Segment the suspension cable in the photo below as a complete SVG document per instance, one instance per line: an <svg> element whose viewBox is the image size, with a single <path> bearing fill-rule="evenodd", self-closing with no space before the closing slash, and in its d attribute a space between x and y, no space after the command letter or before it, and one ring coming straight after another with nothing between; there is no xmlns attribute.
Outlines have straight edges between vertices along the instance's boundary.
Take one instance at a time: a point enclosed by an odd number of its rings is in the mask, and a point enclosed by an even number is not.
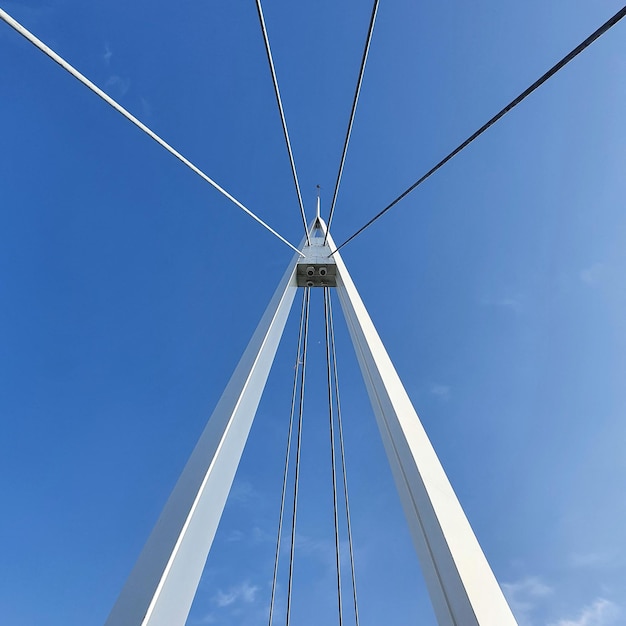
<svg viewBox="0 0 626 626"><path fill-rule="evenodd" d="M304 256L299 250L255 214L229 193L153 131L140 121L126 109L103 91L65 60L2 9L0 7L0 18L80 82L87 87L118 112L179 160L204 180L211 185L257 222L300 255Z"/></svg>
<svg viewBox="0 0 626 626"><path fill-rule="evenodd" d="M507 105L451 152L376 215L360 228L333 251L330 256L342 248L379 219L393 207L408 195L455 156L470 144L520 103L607 31L621 20L626 14L626 5L595 31L586 39L564 57L524 91Z"/></svg>
<svg viewBox="0 0 626 626"><path fill-rule="evenodd" d="M292 519L288 585L286 622L286 626L290 625L294 559L296 532L296 523L299 480L302 429L304 396L304 390L306 367L308 336L309 306L310 300L310 288L306 287L304 290L304 326L302 356L302 365L300 376L298 427L296 451Z"/></svg>
<svg viewBox="0 0 626 626"><path fill-rule="evenodd" d="M330 325L330 334L332 358L333 365L335 400L337 411L337 416L343 484L349 552L353 600L355 615L355 626L359 626L359 619L357 595L352 534L346 469L342 417L339 393L339 387L337 362L335 344L334 323L332 309L332 299L329 293L328 306Z"/></svg>
<svg viewBox="0 0 626 626"><path fill-rule="evenodd" d="M301 355L303 330L305 314L305 295L303 291L302 305L300 317L297 347L296 360L294 368L294 376L291 399L291 405L288 430L285 460L281 496L278 528L272 584L268 626L272 626L278 570L284 513L290 456L296 401L298 382L298 376L302 359Z"/></svg>
<svg viewBox="0 0 626 626"><path fill-rule="evenodd" d="M339 188L349 143L354 120L358 101L362 84L365 68L370 46L379 3L379 0L375 0L372 12L365 46L362 58L357 85L355 91L350 117L344 144L332 200L329 216L327 230L324 239L324 245L325 245L332 221Z"/></svg>
<svg viewBox="0 0 626 626"><path fill-rule="evenodd" d="M284 111L274 64L264 17L261 4L261 0L256 0L256 4L261 28L263 34L268 61L270 68L276 98L281 120L286 145L289 156L291 168L298 199L302 219L306 238L308 246L310 241L304 207L291 145Z"/></svg>
<svg viewBox="0 0 626 626"><path fill-rule="evenodd" d="M334 520L336 565L339 626L342 626L343 621L342 617L343 615L341 581L340 552L340 545L338 511L337 486L334 425L333 406L332 381L329 310L328 304L329 296L329 288L324 286L324 309L325 325L326 347L328 395L330 432L331 463L332 475L333 502Z"/></svg>

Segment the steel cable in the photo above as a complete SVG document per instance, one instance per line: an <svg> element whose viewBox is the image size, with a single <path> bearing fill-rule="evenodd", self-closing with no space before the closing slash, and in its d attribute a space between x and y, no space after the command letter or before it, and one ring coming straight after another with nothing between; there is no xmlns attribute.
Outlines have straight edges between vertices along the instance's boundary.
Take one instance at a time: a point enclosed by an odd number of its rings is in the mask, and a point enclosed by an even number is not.
<svg viewBox="0 0 626 626"><path fill-rule="evenodd" d="M308 336L309 306L310 300L310 288L306 287L304 290L304 306L305 310L301 372L300 381L298 427L295 467L291 535L289 568L287 602L286 626L290 626L291 607L293 580L293 571L295 548L297 507L299 480L302 429L304 397L304 390L306 367Z"/></svg>
<svg viewBox="0 0 626 626"><path fill-rule="evenodd" d="M329 299L329 288L324 286L324 308L326 347L327 370L327 379L329 411L330 438L332 480L334 521L336 566L339 626L343 625L343 614L341 580L340 547L337 488L335 448L333 405L331 351L330 344Z"/></svg>
<svg viewBox="0 0 626 626"><path fill-rule="evenodd" d="M256 0L256 4L262 32L263 34L266 52L271 73L276 98L282 125L285 140L296 190L307 243L310 245L308 229L304 207L291 145L284 111L274 64L264 17L260 0Z"/></svg>
<svg viewBox="0 0 626 626"><path fill-rule="evenodd" d="M346 245L379 219L426 180L488 129L560 70L579 54L617 23L626 15L626 6L625 6L580 44L558 62L518 96L507 105L451 152L402 193L340 245L329 255L331 256Z"/></svg>
<svg viewBox="0 0 626 626"><path fill-rule="evenodd" d="M302 361L301 356L303 331L305 315L305 295L303 291L302 305L300 317L299 330L297 345L296 362L294 368L294 378L291 399L291 405L284 467L279 518L272 585L269 615L269 626L272 626L278 570L284 513L289 465L293 428L298 382L298 375Z"/></svg>
<svg viewBox="0 0 626 626"><path fill-rule="evenodd" d="M326 234L324 238L324 244L326 244L327 237L330 230L335 208L337 197L350 139L352 129L361 88L366 64L378 9L379 0L375 0L372 12L367 36L357 83L353 100L352 108L350 116L341 159L334 190L330 209Z"/></svg>
<svg viewBox="0 0 626 626"><path fill-rule="evenodd" d="M265 222L240 202L191 162L121 105L98 87L75 68L2 9L0 7L0 18L70 74L156 142L237 206L280 240L300 255L304 256L300 251Z"/></svg>
<svg viewBox="0 0 626 626"><path fill-rule="evenodd" d="M334 326L332 308L332 300L329 294L328 303L330 326L331 353L333 365L335 400L337 411L337 418L340 447L340 455L342 472L348 542L354 610L355 612L355 626L359 626L359 618L357 594L352 533L346 469L342 417L340 400L337 362L335 344Z"/></svg>

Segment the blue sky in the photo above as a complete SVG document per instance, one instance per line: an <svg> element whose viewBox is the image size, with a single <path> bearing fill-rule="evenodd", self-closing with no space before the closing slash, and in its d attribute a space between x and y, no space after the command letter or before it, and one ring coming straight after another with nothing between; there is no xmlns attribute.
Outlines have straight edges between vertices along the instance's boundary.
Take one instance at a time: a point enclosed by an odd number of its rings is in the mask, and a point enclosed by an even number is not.
<svg viewBox="0 0 626 626"><path fill-rule="evenodd" d="M0 280L0 537L0 623L13 626L102 624L291 256L291 251L1 23ZM342 252L345 260L490 561L522 626L608 626L626 623L626 383L626 175L626 24L621 23ZM58 2L3 2L1 6L293 242L300 241L302 227L253 2ZM334 239L342 241L622 6L619 1L544 0L420 3L382 1L333 226ZM369 2L274 2L263 4L306 207L312 217L317 183L327 213L371 8ZM263 624L266 619L297 321L290 320L188 623ZM362 625L435 623L344 324L336 320ZM298 625L331 623L334 616L328 456L325 440L322 298L314 298L309 381L294 608Z"/></svg>

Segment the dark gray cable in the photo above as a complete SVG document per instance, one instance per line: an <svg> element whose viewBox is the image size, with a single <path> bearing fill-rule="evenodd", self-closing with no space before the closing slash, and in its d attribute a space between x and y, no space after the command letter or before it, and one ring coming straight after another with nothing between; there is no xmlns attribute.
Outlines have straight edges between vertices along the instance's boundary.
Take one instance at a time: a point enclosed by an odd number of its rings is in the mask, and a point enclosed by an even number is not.
<svg viewBox="0 0 626 626"><path fill-rule="evenodd" d="M257 9L264 40L266 52L271 73L276 98L282 125L285 140L290 162L292 174L296 190L307 243L310 244L307 222L294 159L281 98L268 35L260 0L256 0Z"/></svg>
<svg viewBox="0 0 626 626"><path fill-rule="evenodd" d="M585 49L617 23L626 15L626 6L625 6L608 20L586 39L563 58L481 127L413 184L347 239L332 252L331 256L364 231L443 166L488 129L560 70Z"/></svg>
<svg viewBox="0 0 626 626"><path fill-rule="evenodd" d="M326 345L328 396L329 412L330 436L331 460L333 499L335 542L336 568L337 572L337 586L339 626L342 626L343 620L343 613L341 583L340 550L337 490L334 426L333 407L332 380L331 354L330 341L329 302L329 288L324 286L324 307L325 327Z"/></svg>
<svg viewBox="0 0 626 626"><path fill-rule="evenodd" d="M271 596L269 615L269 626L272 626L278 570L280 549L282 534L287 483L292 437L298 381L298 376L300 367L305 308L305 297L303 291L302 305L300 317L299 330L297 345L296 363L294 369L294 377L291 400L291 405L286 449L279 518L274 567L272 583Z"/></svg>
<svg viewBox="0 0 626 626"><path fill-rule="evenodd" d="M352 108L344 144L335 186L330 209L327 230L324 240L325 245L329 233L334 213L339 188L346 157L351 134L361 87L375 23L379 2L379 0L375 0L372 12L367 36L357 83L353 100Z"/></svg>
<svg viewBox="0 0 626 626"><path fill-rule="evenodd" d="M328 301L328 305L330 324L330 332L334 379L335 401L337 409L337 417L340 447L340 453L343 483L346 518L351 574L353 597L355 616L355 625L359 626L359 619L357 595L352 534L351 525L345 457L342 417L339 393L339 383L338 379L334 327L332 308L332 300L329 295Z"/></svg>
<svg viewBox="0 0 626 626"><path fill-rule="evenodd" d="M289 570L287 603L286 626L290 624L294 556L295 550L297 505L299 482L300 459L302 431L304 392L308 338L309 303L310 301L310 288L306 287L304 296L305 304L305 314L302 357L302 366L300 380L299 409L295 469L292 518L291 536Z"/></svg>

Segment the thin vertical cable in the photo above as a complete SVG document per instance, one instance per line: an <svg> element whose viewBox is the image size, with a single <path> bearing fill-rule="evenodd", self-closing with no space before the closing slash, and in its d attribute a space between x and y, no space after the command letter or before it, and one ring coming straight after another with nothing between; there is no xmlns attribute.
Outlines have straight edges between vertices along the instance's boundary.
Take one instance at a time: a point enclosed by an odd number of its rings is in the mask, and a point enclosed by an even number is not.
<svg viewBox="0 0 626 626"><path fill-rule="evenodd" d="M297 174L284 111L280 94L277 77L274 64L264 17L260 0L256 0L256 4L262 32L263 34L266 52L270 68L276 98L280 116L285 140L290 161L291 168L297 195L307 243L310 246L309 235L304 207Z"/></svg>
<svg viewBox="0 0 626 626"><path fill-rule="evenodd" d="M299 480L302 429L305 379L308 337L309 306L310 298L310 288L305 288L304 301L305 313L302 358L302 365L300 382L298 428L296 452L294 485L292 518L291 537L289 570L287 603L286 626L290 626L291 605L293 581L293 569L295 548L297 507Z"/></svg>
<svg viewBox="0 0 626 626"><path fill-rule="evenodd" d="M302 341L305 311L305 296L303 291L302 304L299 327L296 360L294 368L294 377L291 400L291 405L288 432L286 450L281 497L276 547L269 615L269 626L272 626L278 570L280 549L282 534L287 483L293 428L298 382L298 376L300 368L301 360Z"/></svg>
<svg viewBox="0 0 626 626"><path fill-rule="evenodd" d="M334 426L332 388L332 376L329 319L329 288L324 286L324 308L325 324L326 346L327 370L329 413L331 458L333 498L336 564L339 626L342 626L343 608L342 604L341 581L340 552L339 522L338 517L337 485L336 468Z"/></svg>
<svg viewBox="0 0 626 626"><path fill-rule="evenodd" d="M339 188L348 148L360 92L373 32L379 3L379 0L375 0L372 12L365 46L362 59L357 85L355 91L352 108L344 144L342 155L335 186L329 216L327 230L324 240L325 245L331 225L334 213Z"/></svg>
<svg viewBox="0 0 626 626"><path fill-rule="evenodd" d="M340 447L340 453L343 481L347 530L348 538L352 588L355 617L355 625L359 626L359 619L357 595L352 534L349 501L345 457L341 407L339 393L339 386L335 345L334 324L333 319L331 298L329 296L328 303L330 326L330 332L333 364L335 399L337 410L337 417Z"/></svg>

